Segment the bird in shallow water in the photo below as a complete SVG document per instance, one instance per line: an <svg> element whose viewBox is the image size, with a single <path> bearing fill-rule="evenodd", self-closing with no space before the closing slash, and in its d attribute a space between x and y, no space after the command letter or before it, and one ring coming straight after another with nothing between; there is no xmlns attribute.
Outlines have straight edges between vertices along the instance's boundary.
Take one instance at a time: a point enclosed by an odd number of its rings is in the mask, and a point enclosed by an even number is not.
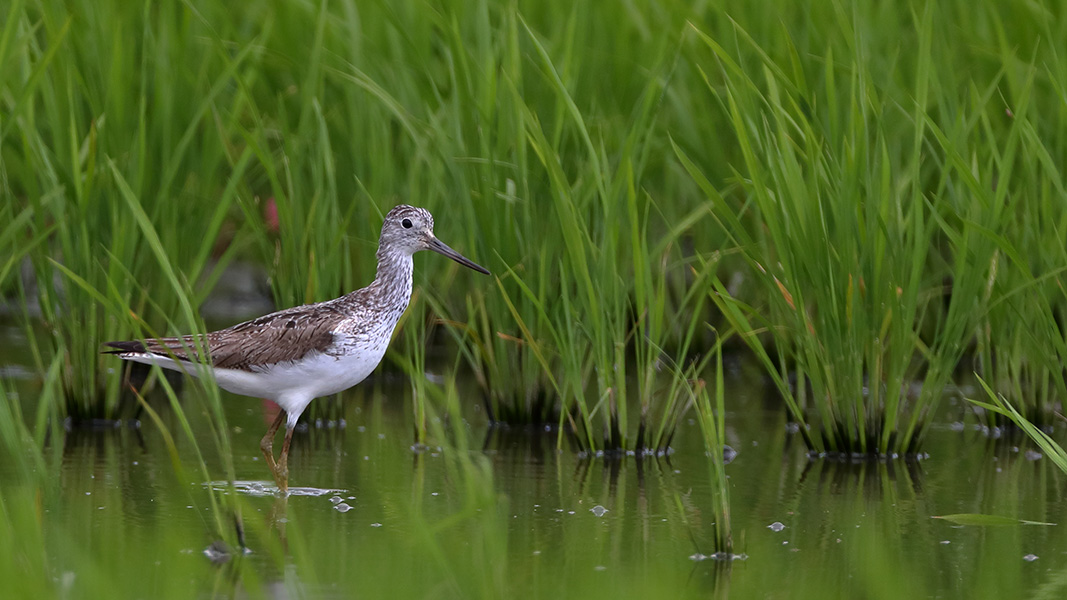
<svg viewBox="0 0 1067 600"><path fill-rule="evenodd" d="M221 330L197 336L106 342L107 352L128 360L198 375L202 362L212 373L219 387L232 393L272 400L282 409L262 439L261 448L275 480L283 494L289 489L287 460L294 428L300 415L314 398L338 393L363 381L382 360L395 326L408 305L412 291L413 253L423 250L432 250L487 276L489 271L469 260L436 238L433 232L433 218L427 210L401 204L391 209L384 219L377 254L377 275L370 285L333 300L288 308ZM286 426L283 448L276 462L273 453L273 440L284 419ZM209 352L206 362L197 354L201 347Z"/></svg>

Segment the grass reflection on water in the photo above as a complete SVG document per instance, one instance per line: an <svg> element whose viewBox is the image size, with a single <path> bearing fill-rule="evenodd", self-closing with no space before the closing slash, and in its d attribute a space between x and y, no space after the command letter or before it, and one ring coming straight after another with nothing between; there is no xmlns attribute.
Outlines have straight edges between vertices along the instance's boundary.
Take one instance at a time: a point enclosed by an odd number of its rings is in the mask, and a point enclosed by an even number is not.
<svg viewBox="0 0 1067 600"><path fill-rule="evenodd" d="M1055 523L1064 522L1063 477L1043 460L1034 461L1009 446L991 446L977 434L938 428L931 434L930 459L919 463L845 465L808 459L801 446L785 433L782 413L756 407L729 415L728 442L741 452L729 467L735 550L748 558L730 563L691 560L691 555L711 552L713 494L696 422L684 423L678 437L679 451L667 460L582 460L535 433L494 433L487 448L411 450L410 388L380 383L346 397L340 408L347 426L298 433L292 454L300 485L332 493L285 498L237 493L250 553L215 566L202 554L213 542L208 485L178 482L158 432L152 427L66 434L60 454L40 478L3 470L3 524L16 542L4 569L18 568L19 596L120 597L190 597L190 585L197 595L288 597L707 597L1007 597L1061 591L1067 545L1056 527L962 527L929 517L955 513L987 513ZM256 443L264 416L261 404L226 396L238 480L263 476ZM475 446L487 435L476 414L462 424ZM195 432L206 431L205 414L189 414ZM222 460L207 455L209 472L222 473ZM191 460L189 443L176 439L180 457ZM338 511L339 500L352 508Z"/></svg>

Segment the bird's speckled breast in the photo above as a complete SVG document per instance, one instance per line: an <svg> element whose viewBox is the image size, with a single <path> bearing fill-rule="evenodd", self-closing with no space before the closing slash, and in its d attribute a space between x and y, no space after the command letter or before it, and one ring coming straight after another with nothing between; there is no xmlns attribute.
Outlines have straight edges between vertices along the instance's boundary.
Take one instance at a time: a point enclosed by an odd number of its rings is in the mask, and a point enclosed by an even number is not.
<svg viewBox="0 0 1067 600"><path fill-rule="evenodd" d="M322 383L332 391L324 391L322 395L336 393L357 384L368 376L382 360L390 342L394 330L407 305L405 301L392 303L387 311L377 313L377 318L372 322L364 318L347 319L338 324L334 331L334 341L324 354L324 362L334 361L323 375L330 377L332 381Z"/></svg>

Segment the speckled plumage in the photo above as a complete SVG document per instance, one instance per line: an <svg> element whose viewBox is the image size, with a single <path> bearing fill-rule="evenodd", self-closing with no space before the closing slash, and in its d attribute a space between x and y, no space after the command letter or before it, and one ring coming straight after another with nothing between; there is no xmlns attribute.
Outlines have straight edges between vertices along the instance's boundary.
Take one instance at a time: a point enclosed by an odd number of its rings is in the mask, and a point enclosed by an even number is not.
<svg viewBox="0 0 1067 600"><path fill-rule="evenodd" d="M287 428L285 445L276 467L270 450L274 434L281 423L281 417L273 424L261 446L281 489L287 488L286 458L293 428L304 409L315 398L340 392L361 382L381 361L396 325L408 305L412 291L413 253L426 249L436 251L472 269L488 274L486 270L465 258L433 237L433 217L424 209L399 204L385 216L377 253L378 266L376 278L370 285L333 300L289 308L204 335L105 343L121 358L198 375L198 346L208 349L209 364L219 386L234 393L272 399L285 411Z"/></svg>

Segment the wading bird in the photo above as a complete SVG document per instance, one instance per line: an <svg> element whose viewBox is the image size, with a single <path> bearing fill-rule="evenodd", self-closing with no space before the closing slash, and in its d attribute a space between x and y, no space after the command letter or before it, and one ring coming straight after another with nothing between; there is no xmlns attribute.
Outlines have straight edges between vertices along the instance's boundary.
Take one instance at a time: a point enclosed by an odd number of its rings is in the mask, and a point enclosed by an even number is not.
<svg viewBox="0 0 1067 600"><path fill-rule="evenodd" d="M201 363L212 373L219 387L235 394L270 399L283 408L261 441L261 448L275 480L283 494L289 489L287 460L294 428L300 415L314 398L339 393L363 381L382 360L395 326L408 305L412 291L413 253L423 250L433 250L469 268L488 275L489 271L459 254L434 236L432 215L424 209L400 204L388 212L384 220L377 252L377 275L370 285L333 300L285 309L225 329L201 335L106 343L108 353L133 361L198 375ZM273 453L273 438L285 419L286 429L282 451L276 463ZM208 350L206 362L198 355L199 347Z"/></svg>

